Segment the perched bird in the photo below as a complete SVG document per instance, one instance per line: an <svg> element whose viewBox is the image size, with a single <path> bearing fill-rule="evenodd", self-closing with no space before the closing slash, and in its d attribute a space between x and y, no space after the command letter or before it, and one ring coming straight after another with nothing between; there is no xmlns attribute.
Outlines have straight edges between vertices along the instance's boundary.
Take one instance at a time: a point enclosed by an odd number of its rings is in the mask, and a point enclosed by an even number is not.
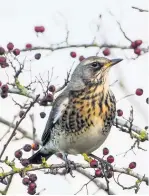
<svg viewBox="0 0 149 196"><path fill-rule="evenodd" d="M88 155L100 147L107 137L110 131L113 121L115 117L116 109L116 101L114 96L112 92L109 87L108 78L108 74L111 67L116 64L123 60L121 59L116 59L110 60L103 57L92 56L83 60L75 69L71 77L70 81L65 89L55 100L42 136L42 148L36 153L28 159L31 164L38 164L42 163L42 156L47 160L50 156L58 152L75 155L84 153Z"/></svg>

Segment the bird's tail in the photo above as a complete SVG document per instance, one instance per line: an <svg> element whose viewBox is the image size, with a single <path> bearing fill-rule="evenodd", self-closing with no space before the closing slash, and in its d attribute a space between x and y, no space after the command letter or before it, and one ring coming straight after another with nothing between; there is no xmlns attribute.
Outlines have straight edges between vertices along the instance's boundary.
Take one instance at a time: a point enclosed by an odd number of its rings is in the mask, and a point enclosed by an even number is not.
<svg viewBox="0 0 149 196"><path fill-rule="evenodd" d="M46 154L42 152L41 151L40 149L39 151L38 151L33 155L29 158L28 159L30 164L41 164L42 162L42 158L45 158L46 160L51 156L53 155L53 152L50 153L50 152L47 154Z"/></svg>

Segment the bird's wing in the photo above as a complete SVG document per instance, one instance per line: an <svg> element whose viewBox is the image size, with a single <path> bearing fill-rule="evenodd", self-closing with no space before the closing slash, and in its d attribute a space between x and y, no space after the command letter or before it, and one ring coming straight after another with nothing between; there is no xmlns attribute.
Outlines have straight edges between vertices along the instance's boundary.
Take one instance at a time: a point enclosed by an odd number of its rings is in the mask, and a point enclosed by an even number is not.
<svg viewBox="0 0 149 196"><path fill-rule="evenodd" d="M61 117L69 102L69 98L63 95L62 95L58 97L57 98L54 103L51 111L47 122L45 128L45 129L42 136L42 142L44 146L49 140L51 135L51 131L54 125L59 119Z"/></svg>

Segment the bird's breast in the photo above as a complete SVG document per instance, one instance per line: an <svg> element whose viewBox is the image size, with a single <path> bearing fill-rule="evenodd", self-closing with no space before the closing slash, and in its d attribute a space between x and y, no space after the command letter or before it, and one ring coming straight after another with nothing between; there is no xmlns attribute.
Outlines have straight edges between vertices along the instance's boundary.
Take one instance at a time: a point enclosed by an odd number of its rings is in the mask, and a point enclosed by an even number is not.
<svg viewBox="0 0 149 196"><path fill-rule="evenodd" d="M59 121L58 127L62 130L58 137L59 137L58 142L59 147L62 151L66 151L71 154L75 154L82 153L86 152L87 153L91 152L97 149L105 140L109 132L112 125L112 122L115 116L115 99L112 94L108 92L106 93L100 89L100 91L88 91L88 93L82 94L78 94L78 96L72 96L71 100L64 113Z"/></svg>

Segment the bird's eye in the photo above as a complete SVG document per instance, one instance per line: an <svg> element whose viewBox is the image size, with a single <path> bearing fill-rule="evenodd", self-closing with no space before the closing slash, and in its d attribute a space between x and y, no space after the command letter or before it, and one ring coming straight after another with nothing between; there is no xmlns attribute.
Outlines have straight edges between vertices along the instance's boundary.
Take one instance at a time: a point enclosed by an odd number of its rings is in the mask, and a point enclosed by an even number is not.
<svg viewBox="0 0 149 196"><path fill-rule="evenodd" d="M92 65L92 67L96 68L100 68L101 66L99 62L93 62Z"/></svg>

